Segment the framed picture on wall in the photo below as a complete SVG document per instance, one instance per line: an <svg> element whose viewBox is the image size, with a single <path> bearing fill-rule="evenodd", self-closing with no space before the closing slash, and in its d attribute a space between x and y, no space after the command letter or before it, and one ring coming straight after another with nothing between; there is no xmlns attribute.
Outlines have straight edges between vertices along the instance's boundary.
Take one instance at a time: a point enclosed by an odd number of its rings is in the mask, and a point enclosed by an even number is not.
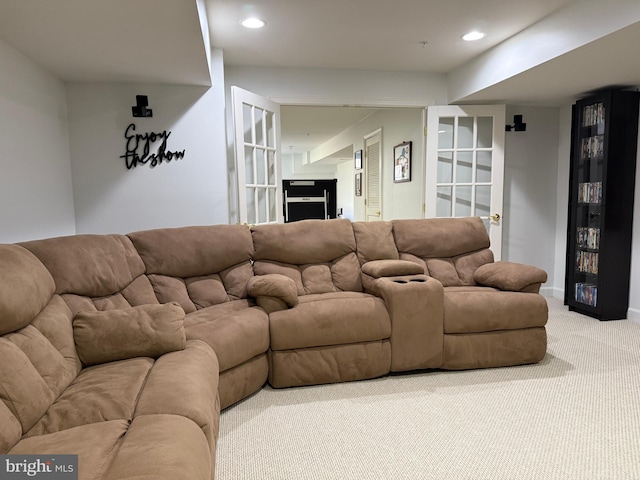
<svg viewBox="0 0 640 480"><path fill-rule="evenodd" d="M354 156L355 169L358 170L362 169L362 158L363 150L359 150L355 151Z"/></svg>
<svg viewBox="0 0 640 480"><path fill-rule="evenodd" d="M393 147L394 169L394 183L411 182L411 159L412 141L404 142Z"/></svg>
<svg viewBox="0 0 640 480"><path fill-rule="evenodd" d="M356 173L355 178L355 196L362 196L362 173Z"/></svg>

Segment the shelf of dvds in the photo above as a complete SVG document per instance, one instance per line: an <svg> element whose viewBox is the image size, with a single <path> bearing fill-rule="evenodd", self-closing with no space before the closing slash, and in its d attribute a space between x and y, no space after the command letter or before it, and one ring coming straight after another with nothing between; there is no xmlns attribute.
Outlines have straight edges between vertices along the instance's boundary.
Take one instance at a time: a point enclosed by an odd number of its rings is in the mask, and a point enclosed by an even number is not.
<svg viewBox="0 0 640 480"><path fill-rule="evenodd" d="M631 91L611 90L577 101L573 108L571 166L569 193L569 216L567 236L567 251L565 301L569 308L602 320L610 320L626 318L628 308L632 225L640 93Z"/></svg>

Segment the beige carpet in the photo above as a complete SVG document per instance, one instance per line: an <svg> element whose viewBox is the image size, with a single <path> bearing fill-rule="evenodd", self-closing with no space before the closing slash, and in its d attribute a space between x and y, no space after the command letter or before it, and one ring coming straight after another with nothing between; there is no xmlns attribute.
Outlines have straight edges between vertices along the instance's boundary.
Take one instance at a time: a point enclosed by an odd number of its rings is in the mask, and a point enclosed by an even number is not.
<svg viewBox="0 0 640 480"><path fill-rule="evenodd" d="M640 480L640 323L629 320L602 322L567 311L560 300L549 298L548 353L542 363L535 365L463 372L437 372L400 375L353 383L280 390L267 388L223 412L217 455L216 480L393 479L510 479Z"/></svg>

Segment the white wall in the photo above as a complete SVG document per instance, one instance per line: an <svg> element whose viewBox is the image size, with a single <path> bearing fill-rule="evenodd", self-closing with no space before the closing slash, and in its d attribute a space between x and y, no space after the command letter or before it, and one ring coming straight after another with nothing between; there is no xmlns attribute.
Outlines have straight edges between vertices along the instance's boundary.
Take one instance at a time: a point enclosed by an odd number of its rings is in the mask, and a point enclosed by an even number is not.
<svg viewBox="0 0 640 480"><path fill-rule="evenodd" d="M332 179L336 178L336 167L335 163L328 164L324 163L319 164L317 163L312 164L308 163L307 155L302 153L281 153L282 165L282 180L306 180Z"/></svg>
<svg viewBox="0 0 640 480"><path fill-rule="evenodd" d="M0 242L8 243L54 236L75 234L74 208L71 186L71 176L66 95L64 83L0 40Z"/></svg>
<svg viewBox="0 0 640 480"><path fill-rule="evenodd" d="M292 68L246 67L228 66L225 73L227 86L238 86L283 104L308 105L350 105L373 106L423 106L443 104L446 102L446 75L420 72L399 72L310 68Z"/></svg>
<svg viewBox="0 0 640 480"><path fill-rule="evenodd" d="M316 148L318 151L333 152L352 146L354 151L364 149L364 137L380 128L382 132L382 220L388 220L402 218L422 218L423 168L423 146L424 142L423 127L423 109L409 108L398 108L396 109L382 109L358 123ZM393 183L393 147L405 141L412 141L412 165L411 182L401 183ZM353 206L353 220L362 221L366 218L364 196L354 197ZM338 181L339 196L343 195L341 191L344 187L350 191L354 188L356 171L351 160L351 178L344 177ZM363 189L365 182L366 169L363 169ZM314 157L315 149L311 156ZM343 166L342 175L345 171Z"/></svg>
<svg viewBox="0 0 640 480"><path fill-rule="evenodd" d="M572 110L570 105L559 109L559 129L558 134L559 138L558 149L557 176L557 181L556 200L557 198L555 231L556 235L554 257L553 296L557 298L564 298L567 237L569 191L570 173L571 127L571 122Z"/></svg>
<svg viewBox="0 0 640 480"><path fill-rule="evenodd" d="M557 108L508 107L506 113L507 121L511 120L514 114L522 114L527 126L526 132L506 132L505 149L505 162L503 244L503 259L511 261L535 265L548 271L548 282L544 285L545 293L550 295L555 284L554 254L556 247L556 197L557 193L559 112Z"/></svg>
<svg viewBox="0 0 640 480"><path fill-rule="evenodd" d="M77 233L125 233L137 230L200 224L228 223L227 166L224 109L224 85L222 55L220 51L212 51L213 88L150 84L98 83L71 83L68 87L73 187L76 209ZM124 159L118 157L126 152L124 133L130 123L135 123L138 133L172 131L167 143L168 150L175 151L186 150L184 158L155 166L143 165L127 170ZM132 118L131 109L137 94L147 95L154 118Z"/></svg>
<svg viewBox="0 0 640 480"><path fill-rule="evenodd" d="M342 218L346 218L355 221L355 214L354 205L356 197L355 196L355 176L353 159L337 164L337 168L336 175L338 188L337 189L337 207L339 212L342 208Z"/></svg>

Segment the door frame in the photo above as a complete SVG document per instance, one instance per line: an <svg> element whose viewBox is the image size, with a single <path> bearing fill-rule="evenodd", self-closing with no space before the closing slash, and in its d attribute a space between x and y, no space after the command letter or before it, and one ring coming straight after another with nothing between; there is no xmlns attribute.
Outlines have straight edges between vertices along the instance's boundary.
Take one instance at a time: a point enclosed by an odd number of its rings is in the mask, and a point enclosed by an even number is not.
<svg viewBox="0 0 640 480"><path fill-rule="evenodd" d="M276 103L282 106L315 106L334 107L355 106L373 108L410 108L424 110L422 130L425 131L427 118L426 113L429 104L419 100L402 100L378 98L368 98L364 101L361 99L356 100L351 96L338 97L340 96L289 94L283 94L280 93L271 95L262 95L267 99ZM421 152L416 151L412 162L420 161L424 172L426 168L426 137L421 144L423 144ZM422 214L424 218L425 207L424 202L426 185L425 184L425 177L423 174L420 179L416 178L414 181L420 181L421 192ZM233 127L233 121L230 114L228 120L232 130ZM381 199L384 194L384 187L381 182ZM381 170L381 181L383 173ZM236 193L234 199L238 198Z"/></svg>

